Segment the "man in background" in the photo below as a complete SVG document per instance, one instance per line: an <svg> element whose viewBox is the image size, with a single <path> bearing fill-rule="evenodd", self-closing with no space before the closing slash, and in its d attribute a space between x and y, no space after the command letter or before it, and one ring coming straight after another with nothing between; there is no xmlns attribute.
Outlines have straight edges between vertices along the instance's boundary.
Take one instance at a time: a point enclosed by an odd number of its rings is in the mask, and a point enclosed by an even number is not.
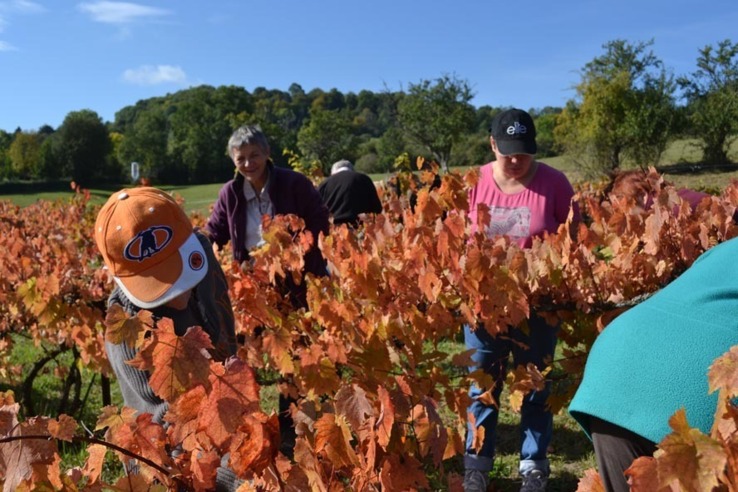
<svg viewBox="0 0 738 492"><path fill-rule="evenodd" d="M370 213L381 213L382 207L376 187L370 177L365 174L355 171L352 163L347 160L340 160L332 165L331 175L319 185L318 190L324 203L329 210L333 219L333 223L337 225L346 223L354 227L359 224L359 214Z"/></svg>

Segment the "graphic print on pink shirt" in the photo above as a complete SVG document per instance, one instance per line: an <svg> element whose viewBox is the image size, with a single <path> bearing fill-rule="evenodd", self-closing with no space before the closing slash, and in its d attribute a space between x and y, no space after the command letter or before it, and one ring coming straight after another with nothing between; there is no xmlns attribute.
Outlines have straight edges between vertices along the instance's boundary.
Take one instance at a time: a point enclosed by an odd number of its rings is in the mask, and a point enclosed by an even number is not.
<svg viewBox="0 0 738 492"><path fill-rule="evenodd" d="M513 207L515 208L491 206L490 211L491 219L486 231L487 237L491 238L502 235L506 235L516 241L526 238L530 235L531 217L531 210L527 207Z"/></svg>

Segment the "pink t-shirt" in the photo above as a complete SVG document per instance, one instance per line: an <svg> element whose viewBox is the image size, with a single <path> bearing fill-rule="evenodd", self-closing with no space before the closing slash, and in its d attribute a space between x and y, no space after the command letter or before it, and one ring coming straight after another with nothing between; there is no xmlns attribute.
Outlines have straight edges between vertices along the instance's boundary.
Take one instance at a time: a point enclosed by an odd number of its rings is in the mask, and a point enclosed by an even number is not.
<svg viewBox="0 0 738 492"><path fill-rule="evenodd" d="M531 247L532 237L541 235L545 232L552 233L556 232L559 225L566 221L571 207L574 191L566 176L561 172L539 161L535 174L524 190L510 195L501 191L493 178L494 161L480 167L480 177L475 187L470 190L469 195L470 210L469 215L473 230L477 227L477 204L486 204L490 210L491 219L486 231L488 236L506 235L517 242L522 247ZM578 207L574 203L574 220L579 221Z"/></svg>

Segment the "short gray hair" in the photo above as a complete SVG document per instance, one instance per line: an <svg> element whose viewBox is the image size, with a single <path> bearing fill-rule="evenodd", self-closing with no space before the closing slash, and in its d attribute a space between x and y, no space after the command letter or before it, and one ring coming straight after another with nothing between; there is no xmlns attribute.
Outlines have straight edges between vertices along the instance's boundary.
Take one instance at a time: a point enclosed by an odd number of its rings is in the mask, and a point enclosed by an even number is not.
<svg viewBox="0 0 738 492"><path fill-rule="evenodd" d="M344 159L336 162L332 165L331 170L331 174L334 174L338 172L343 169L353 170L354 169L353 164L348 160Z"/></svg>
<svg viewBox="0 0 738 492"><path fill-rule="evenodd" d="M232 149L241 147L244 145L251 145L255 144L262 148L268 155L269 151L269 144L266 136L259 125L244 125L235 130L229 139L227 151L228 151L228 155L232 157Z"/></svg>

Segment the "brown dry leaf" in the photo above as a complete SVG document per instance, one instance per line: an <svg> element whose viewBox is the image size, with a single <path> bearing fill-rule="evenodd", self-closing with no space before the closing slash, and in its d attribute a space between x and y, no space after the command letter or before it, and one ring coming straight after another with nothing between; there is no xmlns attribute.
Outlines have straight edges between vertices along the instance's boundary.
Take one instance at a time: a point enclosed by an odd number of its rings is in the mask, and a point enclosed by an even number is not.
<svg viewBox="0 0 738 492"><path fill-rule="evenodd" d="M343 386L335 395L334 402L336 411L339 415L343 415L350 424L352 429L356 431L361 428L369 416L374 415L374 408L371 402L368 400L366 392L356 384L349 386Z"/></svg>
<svg viewBox="0 0 738 492"><path fill-rule="evenodd" d="M52 468L56 462L56 480L59 480L57 457L57 447L54 441L47 439L20 439L0 445L0 476L4 476L3 492L14 492L21 483L26 480L32 480L34 476L39 474L52 476L53 472ZM7 437L29 435L47 435L48 423L46 419L38 417L34 417L22 423L12 426L13 429Z"/></svg>

